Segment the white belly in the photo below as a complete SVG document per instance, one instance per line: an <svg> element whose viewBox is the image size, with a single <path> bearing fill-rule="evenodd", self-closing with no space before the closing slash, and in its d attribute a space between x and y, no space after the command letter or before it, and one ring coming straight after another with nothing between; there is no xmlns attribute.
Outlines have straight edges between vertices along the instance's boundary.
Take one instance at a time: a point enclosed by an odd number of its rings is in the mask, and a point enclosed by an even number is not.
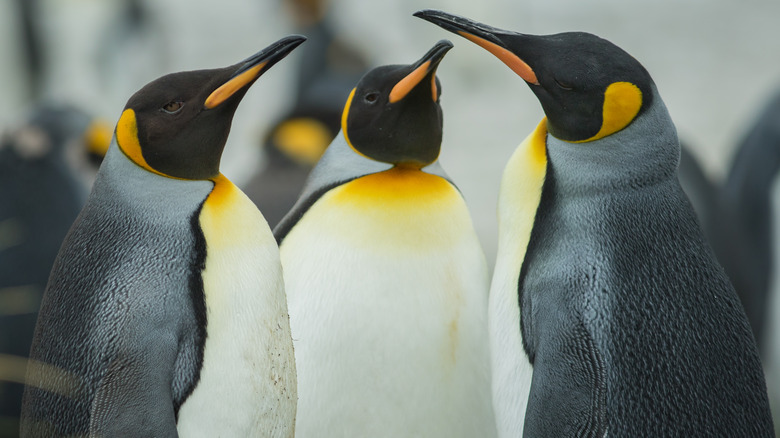
<svg viewBox="0 0 780 438"><path fill-rule="evenodd" d="M463 201L455 189L445 182L451 193L426 205L431 209L405 204L405 199L364 198L360 205L344 202L342 186L324 195L307 213L284 240L281 251L296 354L299 388L299 402L296 429L298 436L395 437L489 437L495 435L489 385L489 363L487 345L487 273L485 261Z"/></svg>
<svg viewBox="0 0 780 438"><path fill-rule="evenodd" d="M277 246L265 220L249 199L228 181L220 180L203 208L200 221L207 244L206 266L203 275L207 312L207 336L200 379L194 391L179 409L178 431L181 436L224 437L293 437L296 405L296 376L287 309Z"/></svg>
<svg viewBox="0 0 780 438"><path fill-rule="evenodd" d="M493 402L499 436L503 438L522 437L526 409L530 391L533 369L523 348L523 343L520 327L521 320L518 299L518 290L519 268L503 266L506 261L499 258L490 292L489 309L489 325L491 360Z"/></svg>

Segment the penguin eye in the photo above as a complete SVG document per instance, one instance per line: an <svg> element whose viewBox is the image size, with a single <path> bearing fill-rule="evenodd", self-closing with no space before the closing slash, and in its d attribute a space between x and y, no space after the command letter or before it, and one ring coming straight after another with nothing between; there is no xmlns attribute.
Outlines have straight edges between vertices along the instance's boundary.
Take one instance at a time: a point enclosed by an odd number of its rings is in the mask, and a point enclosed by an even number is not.
<svg viewBox="0 0 780 438"><path fill-rule="evenodd" d="M379 96L379 93L374 92L367 94L364 98L364 100L368 103L373 103L377 101Z"/></svg>
<svg viewBox="0 0 780 438"><path fill-rule="evenodd" d="M573 90L574 87L564 82L557 80L559 79L554 78L554 80L557 86L562 89L568 91Z"/></svg>
<svg viewBox="0 0 780 438"><path fill-rule="evenodd" d="M162 110L170 114L174 114L179 112L183 106L183 102L179 101L172 101L162 106Z"/></svg>

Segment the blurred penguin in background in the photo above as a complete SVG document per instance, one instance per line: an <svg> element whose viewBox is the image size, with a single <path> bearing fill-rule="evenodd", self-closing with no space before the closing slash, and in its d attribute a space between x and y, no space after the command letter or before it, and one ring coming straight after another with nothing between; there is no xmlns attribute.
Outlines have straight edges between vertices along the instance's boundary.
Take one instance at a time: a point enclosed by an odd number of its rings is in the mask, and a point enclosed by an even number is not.
<svg viewBox="0 0 780 438"><path fill-rule="evenodd" d="M263 139L262 161L256 174L244 185L243 190L263 213L272 229L291 208L297 199L309 173L339 131L343 105L355 83L359 80L368 68L367 57L339 37L328 19L328 0L284 0L288 10L295 20L296 32L308 36L307 44L302 47L296 74L292 103L290 111L275 122Z"/></svg>
<svg viewBox="0 0 780 438"><path fill-rule="evenodd" d="M765 330L768 322L768 297L772 281L772 269L777 252L773 243L777 220L772 211L779 211L777 206L772 205L772 190L777 183L778 171L780 167L780 93L777 93L760 114L739 145L722 192L723 213L730 226L721 249L717 248L718 255L735 285L744 306L760 348L766 346Z"/></svg>
<svg viewBox="0 0 780 438"><path fill-rule="evenodd" d="M718 188L705 173L695 156L690 152L690 148L685 143L681 143L681 154L678 172L679 181L685 193L688 197L698 217L702 231L711 244L717 238L715 234L718 226Z"/></svg>
<svg viewBox="0 0 780 438"><path fill-rule="evenodd" d="M780 92L776 92L749 129L739 145L722 192L723 218L731 226L722 228L721 233L724 238L722 245L715 248L718 256L729 274L742 301L758 343L766 373L768 390L777 428L780 420L780 330L780 281L777 274L780 270L780 236L777 231L780 220L780 182L778 178L780 167Z"/></svg>
<svg viewBox="0 0 780 438"><path fill-rule="evenodd" d="M23 387L22 383L40 302L54 260L65 235L84 204L90 186L111 139L111 128L104 122L95 120L85 112L75 107L61 104L43 104L35 109L26 122L4 134L0 142L0 436L15 436L18 432L18 423Z"/></svg>
<svg viewBox="0 0 780 438"><path fill-rule="evenodd" d="M157 17L144 0L121 0L116 2L114 13L107 18L106 24L96 37L100 39L95 53L95 66L103 93L107 102L124 102L128 94L134 92L139 84L139 78L146 78L151 74L163 74L171 69L171 43L164 33L166 26L164 20Z"/></svg>

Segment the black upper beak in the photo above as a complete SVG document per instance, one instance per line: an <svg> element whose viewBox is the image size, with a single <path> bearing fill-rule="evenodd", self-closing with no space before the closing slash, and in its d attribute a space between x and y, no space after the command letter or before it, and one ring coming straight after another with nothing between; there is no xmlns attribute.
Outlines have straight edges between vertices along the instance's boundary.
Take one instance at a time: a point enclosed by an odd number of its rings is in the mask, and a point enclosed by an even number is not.
<svg viewBox="0 0 780 438"><path fill-rule="evenodd" d="M506 41L511 40L517 41L521 40L529 42L531 37L518 33L496 28L462 17L435 10L424 10L415 12L414 16L424 19L471 41L487 50L503 62L528 83L535 85L539 84L536 74L531 66L508 46Z"/></svg>
<svg viewBox="0 0 780 438"><path fill-rule="evenodd" d="M430 62L428 69L428 73L435 71L447 52L454 47L453 43L450 41L445 39L439 41L419 60L415 63L413 68L415 69L423 65L427 62Z"/></svg>
<svg viewBox="0 0 780 438"><path fill-rule="evenodd" d="M305 41L305 37L298 35L294 35L283 38L272 44L263 50L251 56L238 64L236 70L228 80L214 90L204 102L204 108L209 109L217 107L237 92L249 86L265 72L278 62L284 58L297 47Z"/></svg>
<svg viewBox="0 0 780 438"><path fill-rule="evenodd" d="M459 16L436 10L427 9L416 12L412 15L423 19L439 26L446 30L465 37L464 33L470 34L489 41L500 46L505 47L505 45L497 35L507 32L506 31L496 28Z"/></svg>
<svg viewBox="0 0 780 438"><path fill-rule="evenodd" d="M449 40L439 40L422 58L412 65L411 72L399 81L393 88L390 93L389 98L390 103L397 102L405 97L427 77L435 76L436 69L445 55L454 46ZM436 89L432 90L433 99L436 100ZM430 86L435 87L435 82L433 79Z"/></svg>

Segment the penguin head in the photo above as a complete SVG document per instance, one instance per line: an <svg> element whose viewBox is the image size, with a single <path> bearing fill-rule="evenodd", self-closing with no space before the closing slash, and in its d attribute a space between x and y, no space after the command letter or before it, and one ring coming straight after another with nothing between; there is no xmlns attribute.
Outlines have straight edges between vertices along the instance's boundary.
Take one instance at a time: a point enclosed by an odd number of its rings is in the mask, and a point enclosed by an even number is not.
<svg viewBox="0 0 780 438"><path fill-rule="evenodd" d="M540 102L546 115L549 133L559 139L571 142L587 142L608 136L625 128L653 103L653 82L648 72L637 60L611 42L588 33L572 32L544 36L530 35L499 29L465 18L434 10L424 10L413 14L447 30L458 34L491 52L528 83Z"/></svg>
<svg viewBox="0 0 780 438"><path fill-rule="evenodd" d="M135 163L151 172L165 176L184 179L209 179L218 175L221 157L230 129L233 116L242 98L250 87L261 75L305 40L303 36L290 36L280 40L258 53L237 64L225 68L174 73L162 77L146 85L129 99L116 127L116 139L120 149Z"/></svg>
<svg viewBox="0 0 780 438"><path fill-rule="evenodd" d="M373 160L399 166L422 168L438 159L442 138L442 112L439 101L441 86L436 76L436 69L446 53L452 48L452 43L442 39L415 64L381 66L366 73L349 96L342 115L342 131L347 142L358 153Z"/></svg>

